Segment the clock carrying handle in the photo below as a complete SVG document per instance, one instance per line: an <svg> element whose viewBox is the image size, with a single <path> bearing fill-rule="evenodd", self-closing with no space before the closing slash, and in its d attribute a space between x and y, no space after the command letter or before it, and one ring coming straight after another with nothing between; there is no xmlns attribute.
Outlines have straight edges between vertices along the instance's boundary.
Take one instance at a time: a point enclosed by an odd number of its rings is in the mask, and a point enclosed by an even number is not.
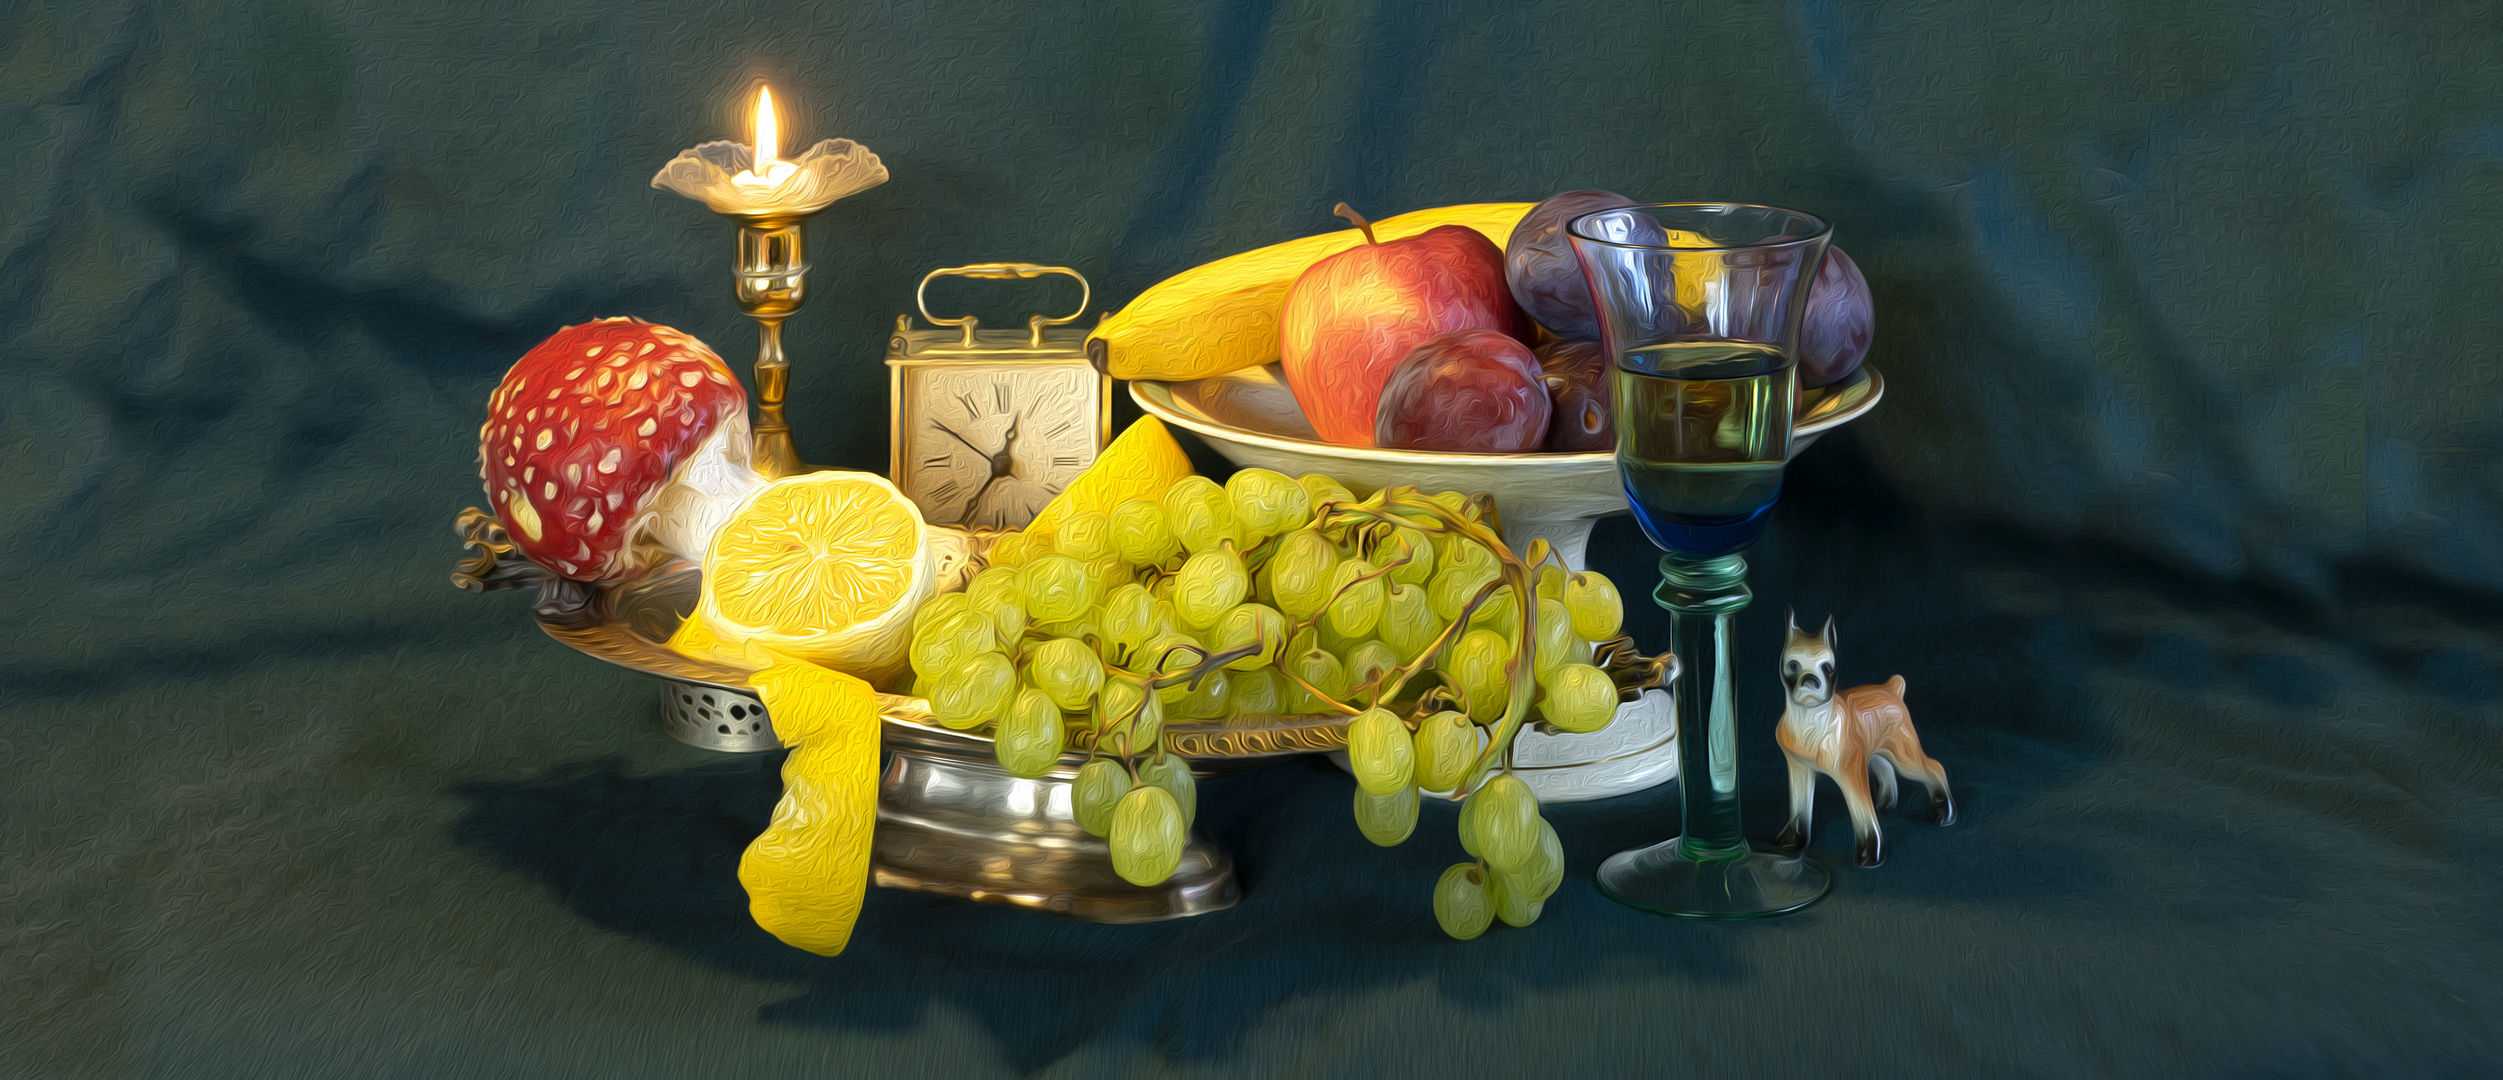
<svg viewBox="0 0 2503 1080"><path fill-rule="evenodd" d="M1052 274L1065 275L1079 282L1082 292L1081 302L1072 313L1055 319L1037 314L1028 316L1029 347L1041 348L1044 327L1073 323L1083 315L1091 301L1091 286L1083 276L1072 268L1026 263L983 263L962 266L937 268L925 275L916 290L916 305L925 320L934 325L960 327L962 332L961 344L967 348L973 346L978 320L974 315L940 319L930 313L926 304L926 287L932 280L945 276L995 280L1030 279Z"/></svg>

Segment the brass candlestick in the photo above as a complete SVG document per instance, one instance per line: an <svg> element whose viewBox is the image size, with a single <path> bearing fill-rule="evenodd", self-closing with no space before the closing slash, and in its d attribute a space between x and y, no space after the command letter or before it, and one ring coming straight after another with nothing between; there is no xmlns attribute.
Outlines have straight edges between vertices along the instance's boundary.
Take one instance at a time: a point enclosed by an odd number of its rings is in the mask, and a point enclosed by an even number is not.
<svg viewBox="0 0 2503 1080"><path fill-rule="evenodd" d="M765 477L784 477L804 471L783 412L789 368L782 344L782 325L805 301L808 266L804 256L805 215L725 213L738 224L735 295L742 311L759 322L759 352L754 369L758 395L757 417L753 430L753 467Z"/></svg>
<svg viewBox="0 0 2503 1080"><path fill-rule="evenodd" d="M682 152L655 175L652 185L696 200L739 225L734 273L735 296L742 310L760 324L760 346L755 368L759 412L753 430L753 468L770 478L806 471L797 454L783 410L789 367L781 342L781 325L804 302L809 266L804 257L804 222L839 199L884 182L889 176L878 156L848 139L825 139L794 160L778 160L778 129L769 93L760 90L753 144L713 141Z"/></svg>

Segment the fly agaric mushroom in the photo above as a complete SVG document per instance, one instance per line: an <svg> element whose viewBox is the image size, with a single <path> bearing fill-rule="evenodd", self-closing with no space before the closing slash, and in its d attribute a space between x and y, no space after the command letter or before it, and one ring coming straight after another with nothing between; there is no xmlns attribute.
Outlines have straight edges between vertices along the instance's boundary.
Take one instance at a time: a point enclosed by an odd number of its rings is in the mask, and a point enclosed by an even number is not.
<svg viewBox="0 0 2503 1080"><path fill-rule="evenodd" d="M696 339L672 328L617 316L565 328L528 352L507 374L490 399L488 417L481 429L481 474L488 497L523 556L567 578L595 582L631 577L647 560L636 541L647 537L663 551L697 561L710 535L742 497L764 481L751 469L745 392L721 359Z"/></svg>

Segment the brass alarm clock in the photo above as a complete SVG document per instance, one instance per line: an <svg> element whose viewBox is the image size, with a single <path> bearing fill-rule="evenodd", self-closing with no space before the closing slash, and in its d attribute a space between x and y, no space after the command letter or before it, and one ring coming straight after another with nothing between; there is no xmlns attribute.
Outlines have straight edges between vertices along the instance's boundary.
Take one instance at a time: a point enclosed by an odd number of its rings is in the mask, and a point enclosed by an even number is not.
<svg viewBox="0 0 2503 1080"><path fill-rule="evenodd" d="M1072 326L1091 300L1091 286L1073 269L1022 263L989 263L932 270L916 290L916 305L929 328L916 328L910 314L899 315L886 362L891 372L891 478L929 522L969 528L1019 529L1094 461L1110 437L1111 378L1086 355L1084 330ZM983 330L973 315L942 319L929 313L925 298L930 281L948 276L1001 280L1055 275L1076 278L1083 292L1077 310L1063 317L1030 316L1024 331Z"/></svg>

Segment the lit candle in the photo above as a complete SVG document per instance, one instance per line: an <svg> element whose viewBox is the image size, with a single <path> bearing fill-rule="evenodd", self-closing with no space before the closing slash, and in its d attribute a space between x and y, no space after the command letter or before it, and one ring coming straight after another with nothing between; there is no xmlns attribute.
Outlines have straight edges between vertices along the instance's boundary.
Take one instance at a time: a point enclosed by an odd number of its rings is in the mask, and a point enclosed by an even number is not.
<svg viewBox="0 0 2503 1080"><path fill-rule="evenodd" d="M753 161L750 169L739 172L732 180L742 188L776 188L789 180L798 170L790 163L778 159L778 124L768 88L760 86L754 125Z"/></svg>

